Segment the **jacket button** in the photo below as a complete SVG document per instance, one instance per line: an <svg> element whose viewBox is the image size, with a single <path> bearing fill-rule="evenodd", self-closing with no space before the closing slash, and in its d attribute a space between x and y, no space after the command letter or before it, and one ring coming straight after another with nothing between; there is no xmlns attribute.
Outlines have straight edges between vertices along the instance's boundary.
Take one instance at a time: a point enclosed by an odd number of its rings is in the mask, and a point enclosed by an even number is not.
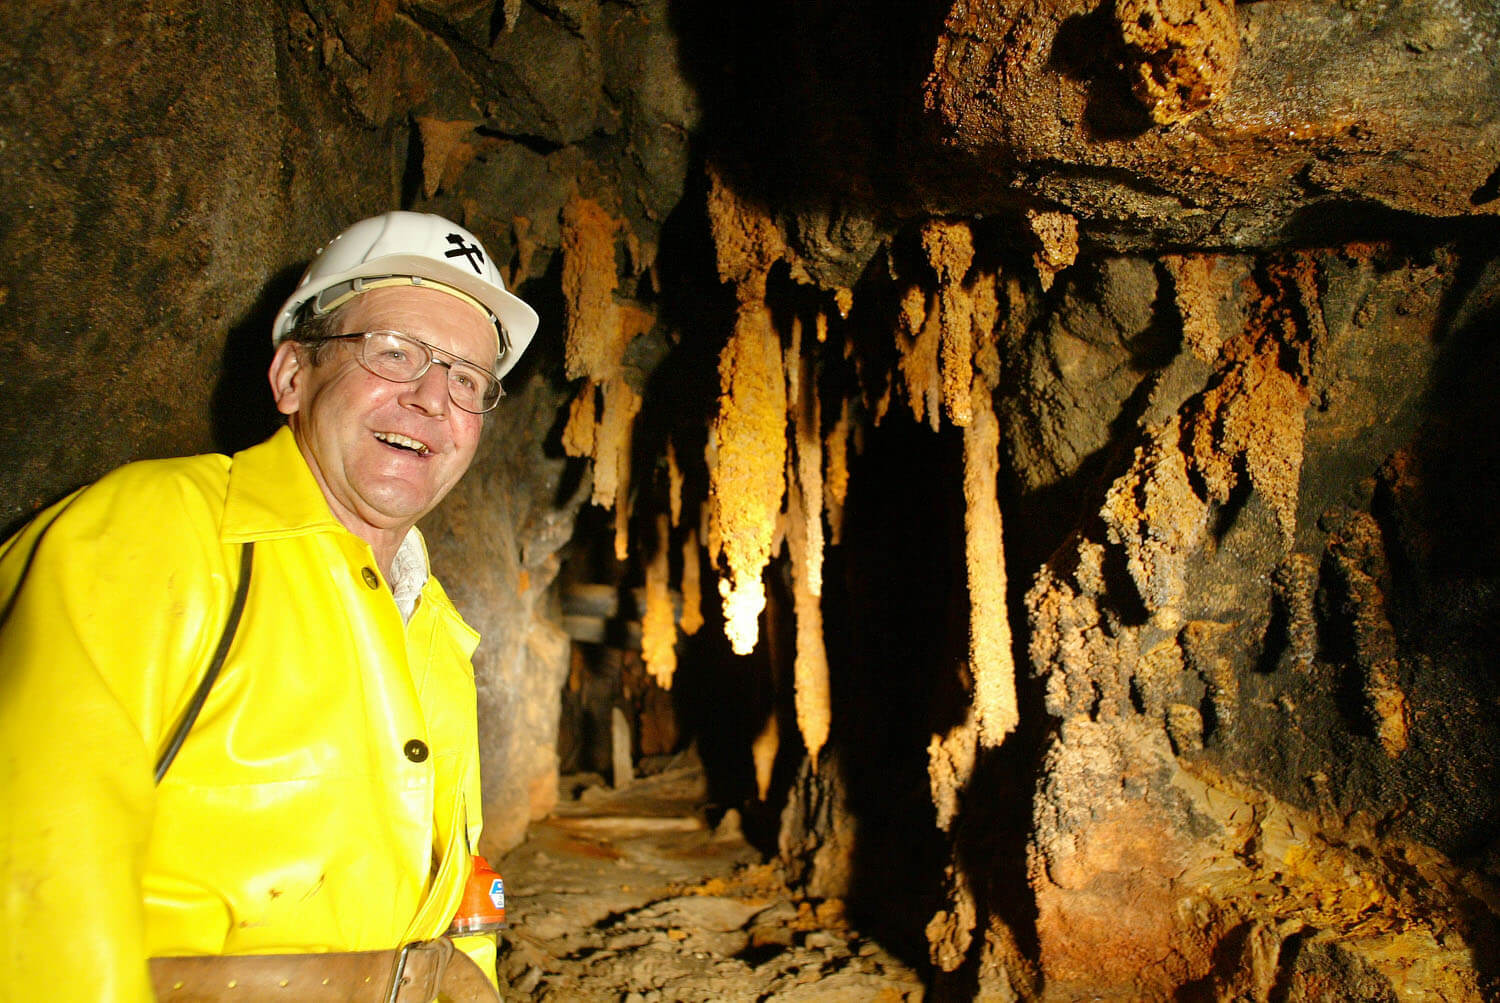
<svg viewBox="0 0 1500 1003"><path fill-rule="evenodd" d="M407 758L414 763L419 763L423 762L427 759L429 751L427 745L419 739L411 739L405 743L404 752Z"/></svg>
<svg viewBox="0 0 1500 1003"><path fill-rule="evenodd" d="M371 590L379 588L379 580L375 571L369 567L364 567L361 571L362 576L365 583Z"/></svg>

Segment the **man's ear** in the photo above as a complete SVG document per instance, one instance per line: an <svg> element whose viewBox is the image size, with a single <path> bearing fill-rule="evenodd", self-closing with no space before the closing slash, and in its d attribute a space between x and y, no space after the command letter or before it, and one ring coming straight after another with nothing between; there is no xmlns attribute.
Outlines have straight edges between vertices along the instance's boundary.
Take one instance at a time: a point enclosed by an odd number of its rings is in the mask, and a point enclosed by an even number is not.
<svg viewBox="0 0 1500 1003"><path fill-rule="evenodd" d="M290 415L300 410L302 379L304 372L304 361L299 352L298 343L285 340L276 350L269 369L268 375L277 409L281 414Z"/></svg>

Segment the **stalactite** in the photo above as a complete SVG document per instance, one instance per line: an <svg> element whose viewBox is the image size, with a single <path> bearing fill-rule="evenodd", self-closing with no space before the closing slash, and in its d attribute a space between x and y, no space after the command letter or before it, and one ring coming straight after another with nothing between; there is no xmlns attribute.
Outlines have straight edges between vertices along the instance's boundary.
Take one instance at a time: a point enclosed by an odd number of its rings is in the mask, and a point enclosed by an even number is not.
<svg viewBox="0 0 1500 1003"><path fill-rule="evenodd" d="M654 261L656 252L654 246L642 243L637 234L629 230L625 229L624 236L629 265L629 274L638 276L649 269Z"/></svg>
<svg viewBox="0 0 1500 1003"><path fill-rule="evenodd" d="M713 497L706 497L699 506L699 531L704 543L710 565L717 569L722 560L723 548L718 523L714 515L715 506ZM705 439L705 467L710 472L717 468L717 445L711 424Z"/></svg>
<svg viewBox="0 0 1500 1003"><path fill-rule="evenodd" d="M970 295L972 306L973 346L973 367L992 392L998 387L1002 376L997 327L1000 318L999 288L1001 281L999 274L979 270L970 286Z"/></svg>
<svg viewBox="0 0 1500 1003"><path fill-rule="evenodd" d="M719 359L720 393L719 410L711 426L706 455L710 479L709 550L721 568L719 589L723 604L726 633L736 654L748 654L758 638L758 619L766 600L761 574L771 555L777 515L783 498L786 455L786 391L780 341L764 298L769 268L787 252L780 230L763 210L739 200L710 167L709 214L721 279L734 282L739 302L735 327Z"/></svg>
<svg viewBox="0 0 1500 1003"><path fill-rule="evenodd" d="M1024 337L1028 321L1028 311L1029 301L1025 287L1019 275L1009 274L997 279L997 300L1002 288L1004 292L1003 301L1005 305L1003 331L997 331L997 335L1007 342L1016 343Z"/></svg>
<svg viewBox="0 0 1500 1003"><path fill-rule="evenodd" d="M1184 423L1193 469L1202 479L1212 499L1221 503L1228 500L1243 474L1274 510L1287 543L1294 535L1309 393L1307 385L1312 344L1317 340L1312 315L1321 315L1314 300L1308 309L1311 264L1296 257L1266 269L1270 287L1248 329L1248 337L1225 348L1229 363L1221 379L1202 395L1201 405Z"/></svg>
<svg viewBox="0 0 1500 1003"><path fill-rule="evenodd" d="M768 796L776 757L779 747L779 726L774 707L768 714L765 723L753 742L751 751L756 783L758 800L765 802Z"/></svg>
<svg viewBox="0 0 1500 1003"><path fill-rule="evenodd" d="M605 385L603 414L596 434L594 503L606 507L613 505L615 516L615 555L622 562L628 555L628 533L630 510L632 431L635 418L642 405L642 400L623 379L616 379Z"/></svg>
<svg viewBox="0 0 1500 1003"><path fill-rule="evenodd" d="M1033 254L1033 259L1043 291L1051 288L1055 275L1072 264L1078 253L1078 221L1071 215L1061 212L1048 212L1031 210L1027 212L1028 224L1041 248Z"/></svg>
<svg viewBox="0 0 1500 1003"><path fill-rule="evenodd" d="M564 428L561 439L565 454L574 457L592 457L594 453L598 420L598 398L602 392L593 380L586 380L569 406L569 416Z"/></svg>
<svg viewBox="0 0 1500 1003"><path fill-rule="evenodd" d="M642 621L642 656L648 671L662 689L670 690L676 667L676 627L669 581L670 526L667 515L663 513L658 515L656 522L656 546L645 570L645 609Z"/></svg>
<svg viewBox="0 0 1500 1003"><path fill-rule="evenodd" d="M464 169L478 153L473 144L463 141L476 130L477 122L465 120L449 121L420 115L416 120L422 148L422 174L424 196L430 199L441 189L450 189L455 187Z"/></svg>
<svg viewBox="0 0 1500 1003"><path fill-rule="evenodd" d="M889 411L892 400L893 390L893 384L888 375L882 391L873 404L871 410L871 416L873 423L877 426L881 424Z"/></svg>
<svg viewBox="0 0 1500 1003"><path fill-rule="evenodd" d="M614 377L626 348L614 298L617 280L614 240L619 224L594 201L575 194L564 207L562 222L562 267L561 282L565 305L565 371L569 381L587 377L601 382Z"/></svg>
<svg viewBox="0 0 1500 1003"><path fill-rule="evenodd" d="M795 478L801 497L800 516L806 545L804 559L797 562L810 594L815 597L821 596L824 541L822 518L824 488L823 473L823 452L820 434L822 418L814 363L800 352L800 324L794 322L793 344L785 356L788 388L789 422L793 430L794 457L789 474Z"/></svg>
<svg viewBox="0 0 1500 1003"><path fill-rule="evenodd" d="M1311 555L1292 552L1275 568L1271 579L1277 603L1284 618L1288 652L1293 666L1299 672L1306 673L1310 671L1317 656L1318 642L1317 614L1316 610L1319 572L1318 563Z"/></svg>
<svg viewBox="0 0 1500 1003"><path fill-rule="evenodd" d="M1211 362L1215 359L1227 335L1218 317L1218 304L1229 295L1234 273L1218 267L1219 259L1213 255L1166 255L1161 259L1173 283L1175 301L1181 322L1183 343L1200 359Z"/></svg>
<svg viewBox="0 0 1500 1003"><path fill-rule="evenodd" d="M1330 565L1344 592L1341 612L1348 622L1354 662L1361 673L1366 709L1384 751L1393 758L1406 751L1410 740L1411 712L1406 695L1401 687L1400 643L1389 616L1386 594L1380 580L1389 578L1381 527L1370 514L1362 513L1350 516L1329 543Z"/></svg>
<svg viewBox="0 0 1500 1003"><path fill-rule="evenodd" d="M520 16L523 4L522 0L502 0L500 9L502 14L504 30L508 32L514 29Z"/></svg>
<svg viewBox="0 0 1500 1003"><path fill-rule="evenodd" d="M512 218L512 233L515 249L514 264L506 278L506 287L515 290L529 276L531 261L538 248L538 243L531 233L532 222L528 217L517 215Z"/></svg>
<svg viewBox="0 0 1500 1003"><path fill-rule="evenodd" d="M771 554L776 518L784 491L785 441L785 388L780 347L768 310L763 305L743 304L736 327L720 359L721 407L710 432L717 460L710 467L712 537L717 541L725 571L718 584L724 608L726 633L736 654L747 654L754 648L758 634L758 620L766 599L761 574Z"/></svg>
<svg viewBox="0 0 1500 1003"><path fill-rule="evenodd" d="M978 745L978 729L972 704L963 722L950 728L944 736L932 735L928 747L928 772L931 798L936 810L936 825L946 833L959 812L961 794L973 773Z"/></svg>
<svg viewBox="0 0 1500 1003"><path fill-rule="evenodd" d="M835 305L839 312L841 318L847 319L853 306L853 291L847 287L839 287L834 291Z"/></svg>
<svg viewBox="0 0 1500 1003"><path fill-rule="evenodd" d="M680 589L684 600L679 625L684 634L690 636L695 635L704 623L702 612L701 576L699 553L700 539L697 530L690 530L682 544L682 573Z"/></svg>
<svg viewBox="0 0 1500 1003"><path fill-rule="evenodd" d="M897 341L900 354L899 365L914 419L919 422L926 420L933 432L939 431L941 418L942 387L939 354L942 341L942 322L939 310L928 310L928 295L918 284L912 284L903 296Z"/></svg>
<svg viewBox="0 0 1500 1003"><path fill-rule="evenodd" d="M570 405L569 417L562 434L562 444L566 455L592 458L594 473L591 501L595 505L614 509L616 533L615 548L618 559L624 560L628 552L629 491L633 423L642 405L642 400L623 378L616 377L600 386L587 379ZM602 411L597 400L602 397Z"/></svg>
<svg viewBox="0 0 1500 1003"><path fill-rule="evenodd" d="M821 415L812 363L801 352L801 324L794 321L791 342L785 355L789 417L794 429L794 447L788 463L786 520L796 623L794 670L796 718L813 771L817 769L819 753L828 736L831 717L828 662L824 642L821 604L823 543L822 522L822 446L819 434Z"/></svg>
<svg viewBox="0 0 1500 1003"><path fill-rule="evenodd" d="M939 280L938 311L941 326L940 359L941 392L945 413L954 426L967 426L972 418L971 399L974 305L964 280L974 257L973 235L967 223L933 220L922 229L922 246Z"/></svg>
<svg viewBox="0 0 1500 1003"><path fill-rule="evenodd" d="M616 379L603 384L603 411L595 430L593 455L595 475L592 500L594 504L606 507L617 505L629 487L631 436L634 421L643 401L623 379Z"/></svg>
<svg viewBox="0 0 1500 1003"><path fill-rule="evenodd" d="M683 475L676 456L675 443L669 439L667 443L667 458L670 524L674 529L680 524L682 499Z"/></svg>
<svg viewBox="0 0 1500 1003"><path fill-rule="evenodd" d="M1018 722L1015 677L1007 604L1001 516L997 498L999 431L988 388L982 377L975 377L972 388L974 421L964 430L966 559L970 600L970 664L973 677L975 710L980 740L986 746L997 747Z"/></svg>
<svg viewBox="0 0 1500 1003"><path fill-rule="evenodd" d="M830 541L834 546L841 542L844 506L847 496L849 477L848 453L851 430L851 404L845 399L840 402L839 416L825 436L824 452L826 467L824 475L824 506L829 529Z"/></svg>

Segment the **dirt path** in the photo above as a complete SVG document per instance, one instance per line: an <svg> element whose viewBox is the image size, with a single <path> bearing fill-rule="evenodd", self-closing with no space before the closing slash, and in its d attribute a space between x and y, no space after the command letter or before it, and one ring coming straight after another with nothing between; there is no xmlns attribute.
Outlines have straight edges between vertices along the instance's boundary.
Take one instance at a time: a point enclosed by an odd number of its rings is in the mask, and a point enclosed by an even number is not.
<svg viewBox="0 0 1500 1003"><path fill-rule="evenodd" d="M851 1000L897 1003L923 1000L923 986L914 971L845 925L841 902L799 900L784 887L774 866L760 863L758 853L742 839L733 811L712 831L701 814L706 797L701 771L694 762L639 779L622 791L610 790L596 778L565 778L562 801L553 817L532 826L526 842L498 862L506 883L509 927L501 936L499 970L505 1000L559 1001Z"/></svg>

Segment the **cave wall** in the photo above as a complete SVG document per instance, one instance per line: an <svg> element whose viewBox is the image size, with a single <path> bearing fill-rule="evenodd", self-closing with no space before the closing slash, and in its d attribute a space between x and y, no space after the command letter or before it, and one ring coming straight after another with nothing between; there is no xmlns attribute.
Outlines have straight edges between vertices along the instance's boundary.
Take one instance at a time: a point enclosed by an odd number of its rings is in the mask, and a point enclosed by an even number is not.
<svg viewBox="0 0 1500 1003"><path fill-rule="evenodd" d="M1029 854L1041 963L1053 985L1136 984L1164 993L1194 982L1227 993L1311 992L1319 964L1312 946L1329 944L1388 978L1397 993L1438 991L1476 999L1494 977L1494 917L1466 885L1494 851L1495 801L1476 792L1494 785L1493 661L1464 641L1493 617L1493 573L1470 561L1456 577L1442 538L1488 506L1484 457L1494 421L1446 395L1455 354L1482 372L1489 352L1468 353L1493 325L1496 289L1444 249L1383 247L1278 253L1249 264L1218 257L1213 268L1228 272L1210 311L1229 318L1229 337L1209 350L1217 366L1185 381L1173 369L1200 370L1189 348L1150 377L1130 455L1116 457L1098 507L1049 559L1027 593L1031 662L1058 730L1045 741ZM1453 476L1470 486L1461 499L1440 483ZM1182 317L1187 302L1180 272L1173 295Z"/></svg>
<svg viewBox="0 0 1500 1003"><path fill-rule="evenodd" d="M557 588L579 574L643 596L638 658L710 765L712 789L810 895L848 898L854 920L926 966L938 991L993 998L1485 999L1497 991L1497 685L1489 628L1500 607L1495 408L1500 138L1500 23L1492 4L1460 3L964 0L891 13L837 0L746 5L566 0L291 0L252 7L6 3L0 129L0 340L14 361L0 372L9 454L0 493L5 525L123 461L254 442L274 423L263 381L269 321L312 247L353 219L395 206L446 212L475 230L544 320L467 478L426 526L438 572L485 640L477 653L488 853L514 846L556 798L558 715L571 660Z"/></svg>
<svg viewBox="0 0 1500 1003"><path fill-rule="evenodd" d="M1488 245L1397 240L1238 254L1137 256L1084 252L1043 291L1037 277L996 328L1001 334L1004 549L1017 647L1019 726L992 749L983 741L967 617L964 526L922 514L959 504L963 448L947 425L912 447L911 414L889 413L852 469L840 564L848 587L824 602L826 623L853 636L837 644L830 753L789 804L781 850L809 886L849 898L858 921L926 954L946 989L1064 999L1111 991L1125 998L1423 998L1486 999L1495 989L1495 662L1479 639L1496 614L1492 537L1494 415L1477 404L1489 371L1500 290ZM904 724L929 721L930 742Z"/></svg>

